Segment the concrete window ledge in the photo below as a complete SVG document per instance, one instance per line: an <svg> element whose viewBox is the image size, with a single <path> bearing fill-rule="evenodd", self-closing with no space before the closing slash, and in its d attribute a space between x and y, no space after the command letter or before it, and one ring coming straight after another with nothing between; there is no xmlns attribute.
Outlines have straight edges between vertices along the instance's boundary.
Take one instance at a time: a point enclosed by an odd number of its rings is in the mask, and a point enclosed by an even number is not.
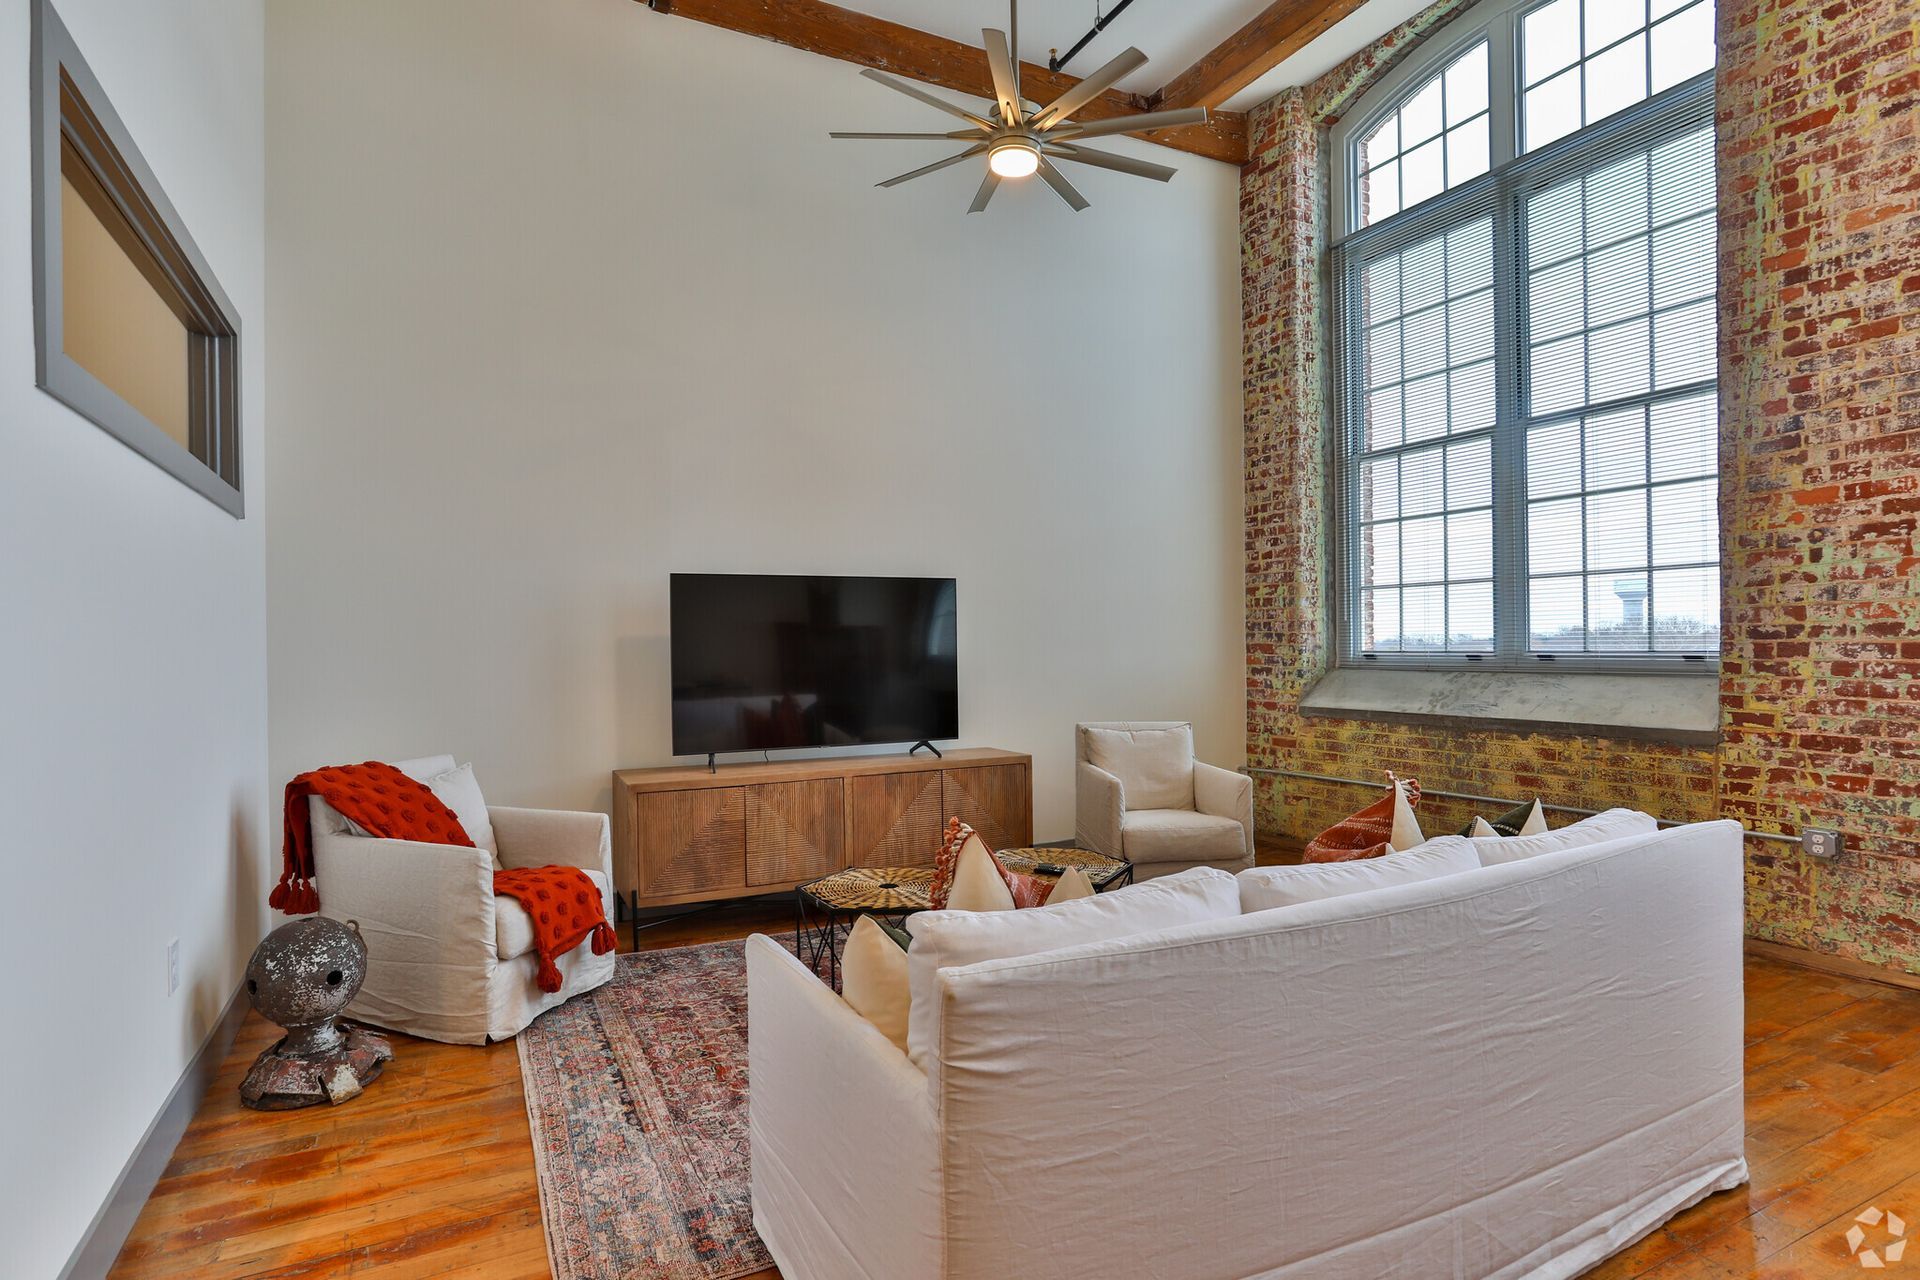
<svg viewBox="0 0 1920 1280"><path fill-rule="evenodd" d="M1498 729L1565 736L1604 737L1709 747L1719 742L1719 678L1717 673L1658 674L1528 673L1349 668L1335 668L1316 683L1300 701L1303 716L1431 725L1466 730Z"/></svg>

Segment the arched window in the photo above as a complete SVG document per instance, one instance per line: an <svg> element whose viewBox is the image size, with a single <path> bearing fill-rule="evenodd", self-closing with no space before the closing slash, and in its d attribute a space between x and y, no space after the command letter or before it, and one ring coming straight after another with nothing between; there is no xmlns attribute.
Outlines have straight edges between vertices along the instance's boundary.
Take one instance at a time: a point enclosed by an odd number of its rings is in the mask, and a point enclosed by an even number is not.
<svg viewBox="0 0 1920 1280"><path fill-rule="evenodd" d="M1487 0L1437 33L1368 92L1332 133L1339 428L1335 470L1341 661L1367 664L1538 669L1550 664L1661 669L1716 661L1719 647L1712 0Z"/></svg>

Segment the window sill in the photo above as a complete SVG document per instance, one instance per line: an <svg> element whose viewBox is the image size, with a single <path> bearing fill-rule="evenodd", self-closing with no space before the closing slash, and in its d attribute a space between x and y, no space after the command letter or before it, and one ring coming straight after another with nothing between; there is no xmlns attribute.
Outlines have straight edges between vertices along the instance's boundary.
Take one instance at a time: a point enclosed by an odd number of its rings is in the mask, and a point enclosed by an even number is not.
<svg viewBox="0 0 1920 1280"><path fill-rule="evenodd" d="M1601 737L1708 747L1720 742L1718 673L1656 674L1529 673L1350 668L1331 670L1311 688L1299 703L1302 716L1430 725L1465 730L1496 729L1577 737Z"/></svg>

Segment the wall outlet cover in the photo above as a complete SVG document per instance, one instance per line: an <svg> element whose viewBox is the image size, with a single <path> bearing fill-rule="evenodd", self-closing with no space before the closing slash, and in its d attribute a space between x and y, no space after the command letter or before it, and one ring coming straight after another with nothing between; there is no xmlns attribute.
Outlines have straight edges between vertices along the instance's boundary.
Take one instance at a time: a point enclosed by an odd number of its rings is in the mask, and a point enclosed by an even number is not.
<svg viewBox="0 0 1920 1280"><path fill-rule="evenodd" d="M1802 844L1804 852L1809 856L1822 859L1832 859L1840 857L1844 849L1844 836L1837 830L1818 828L1805 828L1802 832Z"/></svg>

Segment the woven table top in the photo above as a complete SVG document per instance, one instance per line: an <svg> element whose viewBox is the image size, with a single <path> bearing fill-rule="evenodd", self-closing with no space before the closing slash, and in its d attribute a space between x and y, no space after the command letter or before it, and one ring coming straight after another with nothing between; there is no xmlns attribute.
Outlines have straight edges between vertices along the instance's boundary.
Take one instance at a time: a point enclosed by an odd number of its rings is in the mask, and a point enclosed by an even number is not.
<svg viewBox="0 0 1920 1280"><path fill-rule="evenodd" d="M1028 874L1035 874L1035 868L1043 864L1063 867L1072 866L1083 870L1094 885L1102 885L1125 871L1128 865L1125 861L1090 850L1078 848L1021 847L1002 850L997 855L1008 870Z"/></svg>
<svg viewBox="0 0 1920 1280"><path fill-rule="evenodd" d="M834 910L890 913L926 910L930 908L934 869L929 866L914 867L856 867L837 872L803 886L800 890Z"/></svg>

